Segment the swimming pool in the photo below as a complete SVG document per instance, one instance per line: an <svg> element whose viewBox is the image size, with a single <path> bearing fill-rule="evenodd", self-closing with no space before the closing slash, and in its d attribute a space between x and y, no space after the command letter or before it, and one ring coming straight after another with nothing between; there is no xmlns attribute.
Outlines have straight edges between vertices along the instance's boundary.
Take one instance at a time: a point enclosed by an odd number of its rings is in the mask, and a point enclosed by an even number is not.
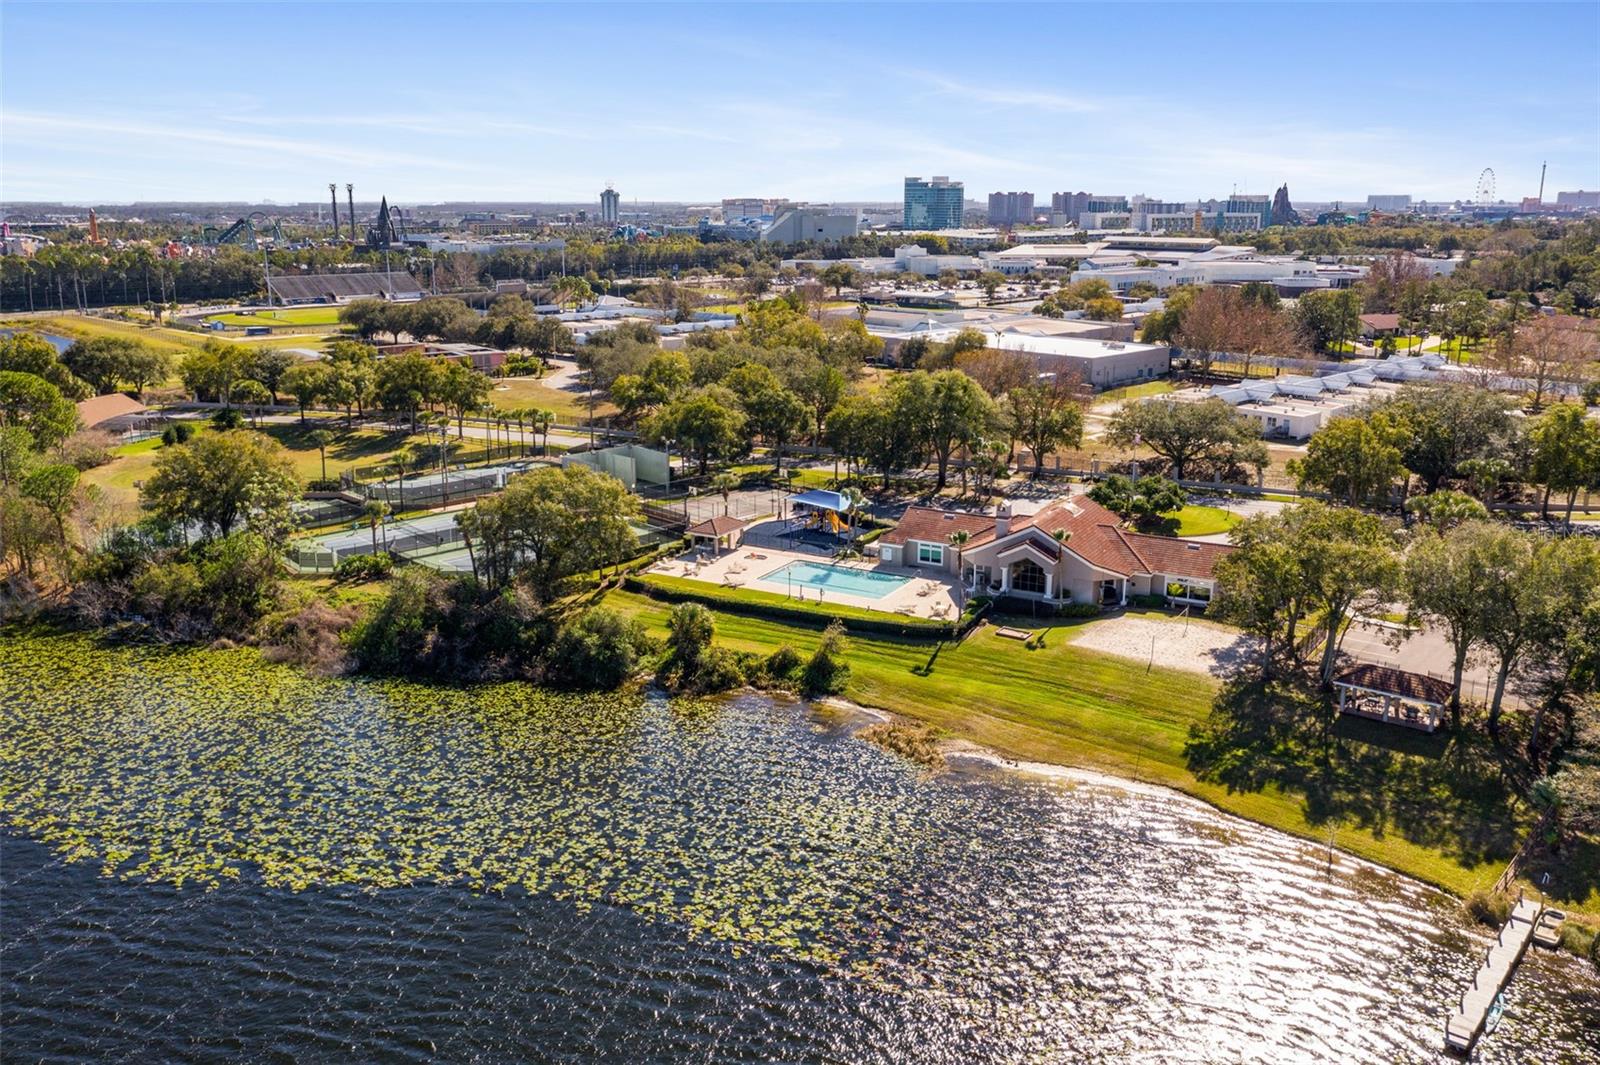
<svg viewBox="0 0 1600 1065"><path fill-rule="evenodd" d="M867 570L806 561L793 561L765 575L760 580L792 586L799 585L870 599L880 599L910 582L910 578Z"/></svg>

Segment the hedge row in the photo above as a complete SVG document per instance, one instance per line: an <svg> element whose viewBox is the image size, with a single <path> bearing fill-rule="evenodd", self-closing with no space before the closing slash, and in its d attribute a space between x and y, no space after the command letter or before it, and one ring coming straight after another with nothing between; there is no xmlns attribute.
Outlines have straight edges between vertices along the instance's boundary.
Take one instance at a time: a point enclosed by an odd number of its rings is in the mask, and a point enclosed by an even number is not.
<svg viewBox="0 0 1600 1065"><path fill-rule="evenodd" d="M906 617L839 604L821 605L797 602L779 594L754 590L725 588L702 581L651 574L626 577L624 587L659 600L674 602L693 601L730 613L766 618L820 628L837 619L851 632L923 639L949 639L975 620L981 609L963 617L961 622Z"/></svg>

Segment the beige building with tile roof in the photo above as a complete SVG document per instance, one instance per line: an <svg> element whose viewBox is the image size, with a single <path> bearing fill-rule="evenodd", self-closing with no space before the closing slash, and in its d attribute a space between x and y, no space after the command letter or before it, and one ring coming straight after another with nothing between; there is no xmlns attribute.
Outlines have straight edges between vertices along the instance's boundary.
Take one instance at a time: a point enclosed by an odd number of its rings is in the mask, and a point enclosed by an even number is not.
<svg viewBox="0 0 1600 1065"><path fill-rule="evenodd" d="M930 568L958 576L970 594L990 594L1060 603L1126 604L1131 596L1155 594L1184 605L1206 605L1215 593L1215 563L1235 548L1226 545L1138 533L1124 529L1118 516L1083 495L1054 501L1033 514L1014 516L1004 505L994 514L975 514L924 507L909 507L896 527L879 540L880 561L888 565Z"/></svg>

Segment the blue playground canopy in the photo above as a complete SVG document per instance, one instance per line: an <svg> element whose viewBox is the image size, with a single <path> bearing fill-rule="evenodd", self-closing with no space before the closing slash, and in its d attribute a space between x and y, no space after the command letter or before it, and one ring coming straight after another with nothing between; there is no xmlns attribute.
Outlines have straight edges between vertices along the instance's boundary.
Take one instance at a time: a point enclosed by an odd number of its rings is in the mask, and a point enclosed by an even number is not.
<svg viewBox="0 0 1600 1065"><path fill-rule="evenodd" d="M842 493L825 490L810 490L790 497L789 502L792 507L815 510L825 510L844 513L851 509L849 499Z"/></svg>

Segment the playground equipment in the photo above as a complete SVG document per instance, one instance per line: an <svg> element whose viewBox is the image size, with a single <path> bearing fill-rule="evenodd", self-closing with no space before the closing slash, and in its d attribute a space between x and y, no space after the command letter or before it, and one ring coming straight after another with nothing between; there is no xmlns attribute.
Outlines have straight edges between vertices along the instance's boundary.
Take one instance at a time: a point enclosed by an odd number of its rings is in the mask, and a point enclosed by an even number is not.
<svg viewBox="0 0 1600 1065"><path fill-rule="evenodd" d="M803 516L806 528L830 531L836 535L844 535L847 531L847 525L841 521L838 514L832 511L813 511Z"/></svg>

